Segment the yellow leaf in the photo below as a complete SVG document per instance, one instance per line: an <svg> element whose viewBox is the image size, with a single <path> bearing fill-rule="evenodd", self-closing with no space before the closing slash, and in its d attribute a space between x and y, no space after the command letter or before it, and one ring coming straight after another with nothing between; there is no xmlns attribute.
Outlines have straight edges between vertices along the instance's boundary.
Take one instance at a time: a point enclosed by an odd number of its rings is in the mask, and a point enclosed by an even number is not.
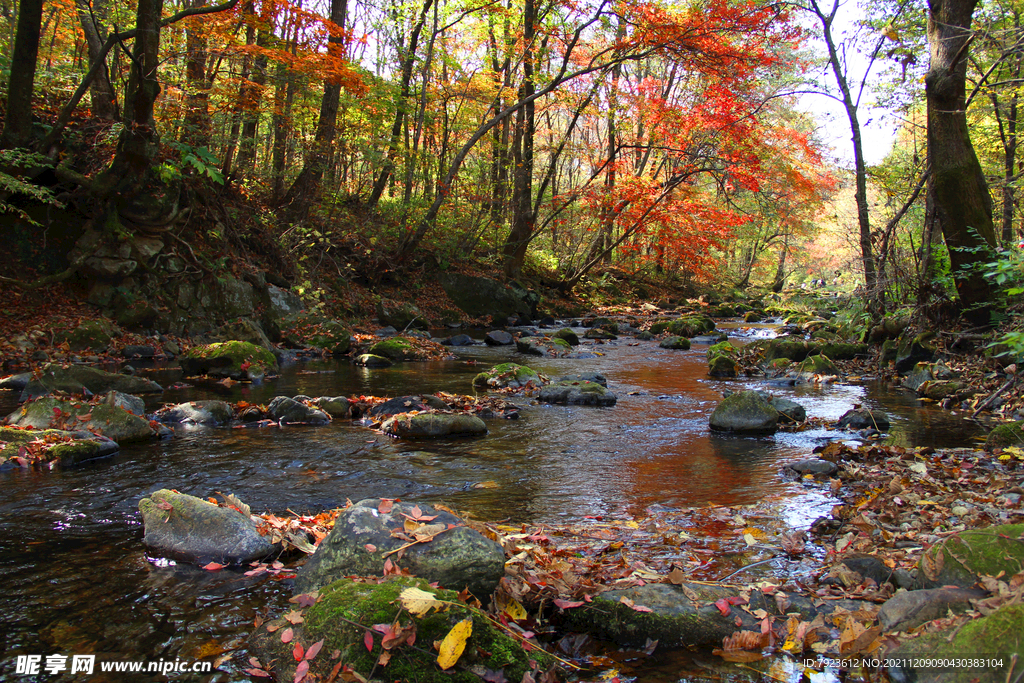
<svg viewBox="0 0 1024 683"><path fill-rule="evenodd" d="M509 597L507 602L501 606L501 611L513 620L519 620L526 619L528 616L524 607L514 598Z"/></svg>
<svg viewBox="0 0 1024 683"><path fill-rule="evenodd" d="M399 597L405 609L415 616L421 617L428 613L431 609L440 607L444 604L436 598L434 594L414 587L408 587L401 592Z"/></svg>
<svg viewBox="0 0 1024 683"><path fill-rule="evenodd" d="M439 654L437 660L440 667L445 670L451 668L458 660L465 648L466 643L472 632L472 618L466 618L456 624L442 640L439 647Z"/></svg>

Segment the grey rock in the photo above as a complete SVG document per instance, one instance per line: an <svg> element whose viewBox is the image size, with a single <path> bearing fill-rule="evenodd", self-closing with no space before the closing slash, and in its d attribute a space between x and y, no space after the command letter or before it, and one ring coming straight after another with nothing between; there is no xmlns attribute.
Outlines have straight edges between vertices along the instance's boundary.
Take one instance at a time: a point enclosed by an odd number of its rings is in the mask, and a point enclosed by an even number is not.
<svg viewBox="0 0 1024 683"><path fill-rule="evenodd" d="M399 438L432 438L482 436L487 434L488 430L482 419L474 415L443 413L418 413L416 414L399 414L386 419L380 428L384 433Z"/></svg>
<svg viewBox="0 0 1024 683"><path fill-rule="evenodd" d="M142 514L145 527L144 543L159 553L180 561L192 562L201 565L213 562L224 564L240 564L263 558L274 552L276 547L258 533L256 525L249 517L232 508L218 506L196 497L162 489L139 501L139 509Z"/></svg>
<svg viewBox="0 0 1024 683"><path fill-rule="evenodd" d="M789 399L778 397L773 397L770 402L773 407L780 413L780 422L785 423L797 423L802 422L807 419L805 407Z"/></svg>
<svg viewBox="0 0 1024 683"><path fill-rule="evenodd" d="M233 414L231 406L227 402L216 400L200 400L180 404L159 410L153 415L156 420L163 423L188 423L208 425L226 425L232 420Z"/></svg>
<svg viewBox="0 0 1024 683"><path fill-rule="evenodd" d="M588 381L560 381L548 385L542 388L538 396L540 402L559 404L595 406L613 406L617 401L617 396L599 383Z"/></svg>
<svg viewBox="0 0 1024 683"><path fill-rule="evenodd" d="M984 598L987 594L984 590L949 586L939 588L899 592L883 604L878 613L879 624L887 631L908 631L932 620L946 617L950 613L959 614L971 609L970 601Z"/></svg>
<svg viewBox="0 0 1024 683"><path fill-rule="evenodd" d="M786 468L800 474L806 474L830 476L839 470L836 464L826 460L816 459L805 459L786 464Z"/></svg>
<svg viewBox="0 0 1024 683"><path fill-rule="evenodd" d="M507 332L502 330L492 330L487 333L484 340L487 345L494 346L500 346L511 345L515 343L513 336Z"/></svg>
<svg viewBox="0 0 1024 683"><path fill-rule="evenodd" d="M293 398L282 396L277 396L268 405L267 412L272 419L283 424L302 424L321 425L329 423L331 419L329 415L323 411L305 404Z"/></svg>
<svg viewBox="0 0 1024 683"><path fill-rule="evenodd" d="M876 410L862 409L858 410L852 409L844 414L839 420L836 426L837 429L848 429L852 430L873 429L884 432L890 428L890 421L888 415L881 411Z"/></svg>
<svg viewBox="0 0 1024 683"><path fill-rule="evenodd" d="M779 420L779 413L769 402L762 393L755 391L739 391L725 398L715 409L709 419L709 424L712 430L748 435L771 434L776 431Z"/></svg>
<svg viewBox="0 0 1024 683"><path fill-rule="evenodd" d="M412 574L453 590L466 588L485 603L504 574L505 556L501 546L466 526L458 517L424 504L416 505L407 501L395 502L389 512L380 512L380 499L361 500L339 516L332 531L300 570L295 580L295 594L307 593L346 576L383 576L386 553L408 544L406 540L392 536L392 530L403 528L408 515L416 516L414 508L418 508L419 517L435 517L425 523L442 530L428 543L418 543L407 548L399 555L390 555L393 562Z"/></svg>

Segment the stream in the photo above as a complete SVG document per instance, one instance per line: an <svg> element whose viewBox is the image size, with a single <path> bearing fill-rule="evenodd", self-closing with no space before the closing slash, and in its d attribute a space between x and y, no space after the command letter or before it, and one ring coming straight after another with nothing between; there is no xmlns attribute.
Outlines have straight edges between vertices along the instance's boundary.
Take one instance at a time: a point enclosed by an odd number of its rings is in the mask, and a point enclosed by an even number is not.
<svg viewBox="0 0 1024 683"><path fill-rule="evenodd" d="M587 348L604 354L594 359L544 359L520 356L512 347L458 346L454 361L398 364L385 370L354 367L347 359L298 362L283 367L279 376L260 385L195 382L194 387L168 390L146 407L206 398L266 404L274 396L400 395L437 392L472 393L472 377L494 364L514 360L553 378L572 373L601 372L619 401L612 409L537 405L519 396L511 399L523 408L519 420L489 420L489 435L475 440L397 441L346 420L321 427L238 429L180 426L172 439L125 447L114 457L55 472L13 469L0 472L0 582L5 600L0 622L0 681L129 680L122 674L24 676L15 673L16 655L97 654L97 660L213 659L239 651L211 674L171 674L171 681L246 682L244 641L256 616L280 613L291 594L290 583L230 570L211 572L147 556L137 500L158 489L169 488L202 497L231 492L257 511L315 513L365 498L384 497L447 505L485 521L566 523L592 516L623 518L643 515L650 506L746 505L771 501L786 525L805 528L834 504L821 487L808 488L781 476L782 464L808 456L813 447L840 435L820 429L761 438L735 438L710 434L707 418L726 390L764 387L763 380L717 380L708 378L704 344L679 352L626 338ZM973 445L982 431L976 424L921 402L912 394L869 381L856 384L769 389L804 405L809 417L837 418L857 403L887 411L892 418L890 444L943 447ZM695 680L690 661L667 656L633 679L642 683ZM136 365L141 373L167 387L175 381L174 368ZM0 392L0 413L7 414L17 406L15 392ZM739 323L719 325L740 334ZM130 680L168 680L137 675Z"/></svg>

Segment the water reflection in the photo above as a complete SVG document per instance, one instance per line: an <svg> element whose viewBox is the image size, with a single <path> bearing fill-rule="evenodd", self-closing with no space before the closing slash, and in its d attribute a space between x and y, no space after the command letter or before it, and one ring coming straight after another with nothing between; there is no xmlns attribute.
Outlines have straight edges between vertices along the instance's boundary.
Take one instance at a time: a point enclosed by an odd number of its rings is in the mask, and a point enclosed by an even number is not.
<svg viewBox="0 0 1024 683"><path fill-rule="evenodd" d="M128 447L113 458L55 472L0 471L0 571L7 607L0 616L0 666L5 668L15 654L104 653L110 658L190 657L236 646L258 612L283 608L291 590L282 582L229 571L210 573L188 566L150 562L144 552L137 501L158 488L172 488L202 497L232 492L258 511L313 513L367 497L393 497L445 503L483 519L537 522L642 514L649 505L681 506L753 504L771 498L785 522L802 527L829 508L828 498L780 476L783 462L808 455L814 446L835 435L819 430L754 439L711 435L706 420L725 389L764 385L754 381L708 379L703 345L683 353L623 340L591 347L605 355L585 360L523 358L509 348L465 347L456 361L398 365L385 369L356 368L341 360L290 364L272 382L226 386L209 381L169 391L156 400L171 402L209 398L266 403L275 395L399 395L428 392L472 393L472 376L493 364L515 359L551 377L580 372L603 372L620 401L610 410L540 405L520 397L521 420L491 420L486 438L421 442L392 440L348 421L325 426L252 429L178 427L173 439ZM774 392L803 403L811 416L836 418L857 402L892 412L894 438L899 444L960 445L970 438L971 424L876 384L858 386L770 388ZM244 681L248 677L229 661L214 681ZM141 369L167 386L180 379L174 369ZM14 398L8 394L0 402L13 410ZM11 673L0 667L0 679Z"/></svg>

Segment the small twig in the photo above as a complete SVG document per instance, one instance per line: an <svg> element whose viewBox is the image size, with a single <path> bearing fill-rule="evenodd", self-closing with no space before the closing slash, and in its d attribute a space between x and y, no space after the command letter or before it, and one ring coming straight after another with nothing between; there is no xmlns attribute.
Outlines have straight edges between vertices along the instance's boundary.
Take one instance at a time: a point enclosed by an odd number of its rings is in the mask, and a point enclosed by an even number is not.
<svg viewBox="0 0 1024 683"><path fill-rule="evenodd" d="M992 402L1014 384L1017 380L1017 374L1014 375L975 409L971 416L973 419Z"/></svg>
<svg viewBox="0 0 1024 683"><path fill-rule="evenodd" d="M726 576L720 579L715 583L724 581L748 569L764 564L774 561L777 557L772 557L767 559L747 565L738 569Z"/></svg>

